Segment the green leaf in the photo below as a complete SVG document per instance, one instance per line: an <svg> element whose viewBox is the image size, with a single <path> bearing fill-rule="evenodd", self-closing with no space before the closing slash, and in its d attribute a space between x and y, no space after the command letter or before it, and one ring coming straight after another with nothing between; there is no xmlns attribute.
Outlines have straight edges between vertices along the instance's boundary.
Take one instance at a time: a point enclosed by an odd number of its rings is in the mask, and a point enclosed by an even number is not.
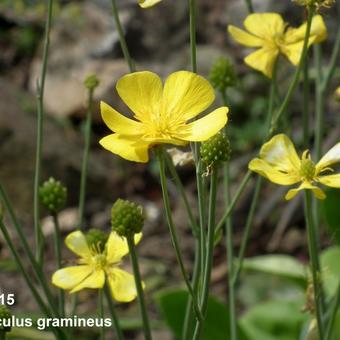
<svg viewBox="0 0 340 340"><path fill-rule="evenodd" d="M240 325L250 340L287 340L298 339L302 327L304 323L308 319L308 315L301 313L301 309L303 305L303 301L273 300L256 305L247 311L240 320Z"/></svg>
<svg viewBox="0 0 340 340"><path fill-rule="evenodd" d="M243 264L243 268L247 270L251 270L288 278L296 280L303 284L306 282L307 270L305 266L293 257L286 255L264 255L245 259Z"/></svg>
<svg viewBox="0 0 340 340"><path fill-rule="evenodd" d="M327 225L329 233L336 243L340 245L340 211L339 207L340 197L340 190L334 189L330 189L326 191L326 195L327 195L326 199L321 202L321 209L322 213Z"/></svg>
<svg viewBox="0 0 340 340"><path fill-rule="evenodd" d="M340 247L331 247L322 252L320 258L323 283L326 292L329 296L333 296L335 294L340 278Z"/></svg>
<svg viewBox="0 0 340 340"><path fill-rule="evenodd" d="M163 316L166 322L177 338L181 338L186 309L186 305L188 300L188 293L181 289L169 289L161 292L156 295L156 301ZM211 295L208 302L207 315L204 326L202 340L229 340L229 315L227 307ZM239 328L240 337L239 335L239 340L246 340L246 338Z"/></svg>

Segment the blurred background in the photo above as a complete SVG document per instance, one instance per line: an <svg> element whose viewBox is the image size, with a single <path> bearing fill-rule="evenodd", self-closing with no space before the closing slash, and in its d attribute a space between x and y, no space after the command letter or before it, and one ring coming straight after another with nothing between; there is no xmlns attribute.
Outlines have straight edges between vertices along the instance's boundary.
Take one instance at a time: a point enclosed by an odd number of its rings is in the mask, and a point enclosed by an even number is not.
<svg viewBox="0 0 340 340"><path fill-rule="evenodd" d="M45 93L45 106L44 149L42 171L43 181L52 176L64 183L68 189L67 207L59 214L63 236L74 229L77 222L77 208L82 155L84 140L83 136L87 94L82 81L90 74L96 74L101 83L95 91L92 139L85 213L87 228L110 229L110 210L113 203L119 197L137 201L145 208L147 218L143 239L138 248L143 276L146 282L151 315L157 320L160 315L152 300L154 292L162 288L181 285L180 276L164 218L156 163L138 164L128 162L102 149L97 141L109 132L99 116L99 101L104 100L123 113L128 111L115 92L115 81L129 71L120 49L109 0L67 1L55 1ZM6 188L20 218L24 223L29 241L34 245L32 204L36 129L36 83L40 73L43 33L46 14L46 1L22 0L0 0L0 179ZM236 188L247 169L248 161L256 154L264 134L263 118L267 108L269 80L249 68L242 62L247 50L230 39L225 28L230 23L240 27L247 14L245 3L239 0L199 0L198 5L197 52L199 73L207 78L213 62L220 57L226 57L234 64L238 80L236 86L228 91L231 113L228 131L233 149L231 164L232 190ZM170 73L182 69L190 69L189 33L187 1L165 0L151 9L142 10L135 0L117 0L129 48L139 70L152 70L164 78ZM289 253L306 262L307 252L301 197L288 203L283 200L285 189L265 182L255 217L247 256L271 253ZM16 293L18 313L35 313L37 308L18 273L4 242L0 238L0 289ZM170 177L169 184L175 221L188 269L192 267L194 249L192 233L181 201ZM334 90L340 83L338 69L336 79L331 85L326 99L325 150L340 139L339 105L334 98ZM258 0L254 2L256 12L278 11L291 25L299 25L305 18L304 10L290 1ZM302 138L301 109L301 90L298 89L281 127L299 144ZM227 294L225 252L224 242L220 242L215 252L215 265L212 275L213 293L223 300ZM251 181L240 200L233 218L235 231L235 249L238 249L254 187ZM272 293L257 282L259 278L254 277L247 284L253 287L240 286L240 310ZM323 45L324 63L328 62L340 16L339 5L323 13L330 37ZM44 233L47 239L46 256L46 271L50 273L55 270L52 240L53 225L46 213L42 212ZM196 212L194 167L190 164L178 169L194 208ZM80 293L78 314L94 313L96 300L94 291L86 290ZM279 94L283 97L294 71L293 67L282 58L279 74ZM137 303L120 306L121 316L132 319L138 316ZM322 245L327 247L338 235L328 235L327 229L322 228ZM139 336L132 323L126 322L131 339ZM158 339L171 338L168 332L160 326ZM223 213L222 191L217 213ZM63 248L65 261L73 257L67 250ZM88 330L87 337L96 339L95 330ZM222 104L218 94L215 106ZM311 100L311 117L313 114L313 94Z"/></svg>

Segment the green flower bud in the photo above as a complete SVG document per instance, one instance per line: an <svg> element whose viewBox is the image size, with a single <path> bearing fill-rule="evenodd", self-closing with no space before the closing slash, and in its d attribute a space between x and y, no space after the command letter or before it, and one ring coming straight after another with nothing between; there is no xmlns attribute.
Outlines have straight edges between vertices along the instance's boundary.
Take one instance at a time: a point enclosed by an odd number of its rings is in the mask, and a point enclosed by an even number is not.
<svg viewBox="0 0 340 340"><path fill-rule="evenodd" d="M215 165L216 163L228 161L230 157L231 151L229 139L222 132L217 133L217 134L201 144L200 151L201 157L204 162L209 166Z"/></svg>
<svg viewBox="0 0 340 340"><path fill-rule="evenodd" d="M218 90L223 92L224 91L229 87L235 86L237 80L234 68L230 61L228 59L224 58L218 58L214 63L211 68L209 79L213 87Z"/></svg>
<svg viewBox="0 0 340 340"><path fill-rule="evenodd" d="M67 193L67 188L62 185L60 181L56 181L54 178L50 177L48 181L46 181L40 186L39 191L39 197L42 204L50 213L56 213L60 211L64 207L66 203Z"/></svg>
<svg viewBox="0 0 340 340"><path fill-rule="evenodd" d="M85 87L90 90L94 90L99 84L100 83L99 80L95 74L94 74L87 76L84 82Z"/></svg>
<svg viewBox="0 0 340 340"><path fill-rule="evenodd" d="M108 235L104 232L100 230L96 229L90 229L86 234L86 239L88 244L90 248L94 248L93 247L99 250L99 252L103 252L105 248L106 243L108 239Z"/></svg>
<svg viewBox="0 0 340 340"><path fill-rule="evenodd" d="M118 199L112 207L111 214L111 220L112 230L116 232L119 236L127 237L137 233L141 232L144 224L144 218L143 211L141 206L135 203L126 200Z"/></svg>
<svg viewBox="0 0 340 340"><path fill-rule="evenodd" d="M6 305L0 305L0 320L4 320L10 319L12 315L10 311L7 307ZM2 325L4 323L1 323L0 326L0 332L9 332L11 331L11 327L6 327Z"/></svg>

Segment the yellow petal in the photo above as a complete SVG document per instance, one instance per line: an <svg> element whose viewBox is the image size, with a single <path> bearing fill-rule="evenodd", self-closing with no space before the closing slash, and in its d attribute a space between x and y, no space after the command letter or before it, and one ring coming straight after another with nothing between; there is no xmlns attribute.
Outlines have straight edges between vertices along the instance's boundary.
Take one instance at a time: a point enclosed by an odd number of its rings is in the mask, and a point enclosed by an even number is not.
<svg viewBox="0 0 340 340"><path fill-rule="evenodd" d="M300 179L296 176L289 174L281 172L273 166L267 162L261 159L257 158L255 158L249 163L248 167L250 170L255 172L266 178L272 182L277 184L284 185L289 185L294 184L300 181Z"/></svg>
<svg viewBox="0 0 340 340"><path fill-rule="evenodd" d="M285 198L286 200L290 200L295 197L298 193L299 191L303 190L308 189L313 191L315 197L319 199L325 199L326 197L325 193L319 188L315 186L309 182L303 182L298 188L289 190L286 195Z"/></svg>
<svg viewBox="0 0 340 340"><path fill-rule="evenodd" d="M143 141L137 136L124 136L117 134L111 134L101 139L99 142L102 147L113 153L118 155L127 160L132 161L145 163L149 161L148 150L149 145Z"/></svg>
<svg viewBox="0 0 340 340"><path fill-rule="evenodd" d="M125 271L118 268L113 268L108 275L108 280L111 291L112 296L116 301L123 302L129 302L135 299L137 295L135 283L134 276Z"/></svg>
<svg viewBox="0 0 340 340"><path fill-rule="evenodd" d="M316 165L316 172L317 174L325 168L329 167L331 165L338 163L340 163L340 142L339 142L328 151L321 159Z"/></svg>
<svg viewBox="0 0 340 340"><path fill-rule="evenodd" d="M282 53L284 53L293 64L296 65L298 64L300 60L303 47L303 43L306 30L307 26L306 23L297 28L289 28L285 34L284 43L281 48ZM326 39L327 35L327 30L322 17L319 14L313 17L310 36L308 42L308 47L312 44L321 42Z"/></svg>
<svg viewBox="0 0 340 340"><path fill-rule="evenodd" d="M244 25L249 32L261 38L268 40L280 35L284 32L285 26L284 22L282 18L279 14L275 13L255 13L248 15L244 22Z"/></svg>
<svg viewBox="0 0 340 340"><path fill-rule="evenodd" d="M340 188L340 174L336 174L332 175L322 176L318 177L318 181L323 184L330 187L336 188Z"/></svg>
<svg viewBox="0 0 340 340"><path fill-rule="evenodd" d="M142 127L142 124L138 122L128 118L118 112L110 106L104 102L101 102L100 105L102 118L106 125L113 131L121 134L132 135L139 135Z"/></svg>
<svg viewBox="0 0 340 340"><path fill-rule="evenodd" d="M153 6L161 1L162 0L138 0L138 2L140 6L140 7L144 8L148 8Z"/></svg>
<svg viewBox="0 0 340 340"><path fill-rule="evenodd" d="M262 39L255 36L246 32L246 31L240 29L232 25L228 25L228 32L230 33L234 40L243 45L251 47L257 47L262 46L264 42L263 41Z"/></svg>
<svg viewBox="0 0 340 340"><path fill-rule="evenodd" d="M65 242L66 246L73 252L79 256L86 259L87 258L91 257L91 252L88 246L85 235L80 231L76 231L71 233L66 237Z"/></svg>
<svg viewBox="0 0 340 340"><path fill-rule="evenodd" d="M284 172L289 173L292 175L298 173L300 168L301 162L297 154L294 146L290 139L284 134L278 134L273 137L266 143L262 147L260 151L260 158L267 162L272 166L278 170ZM298 182L298 176L297 179Z"/></svg>
<svg viewBox="0 0 340 340"><path fill-rule="evenodd" d="M116 88L119 95L129 108L134 112L137 119L141 121L149 121L152 114L159 112L162 95L162 81L156 74L148 71L143 71L141 72L136 72L123 76L117 83Z"/></svg>
<svg viewBox="0 0 340 340"><path fill-rule="evenodd" d="M107 256L107 262L111 264L115 263L120 262L121 258L128 254L129 250L127 243L126 238L120 236L116 233L115 232L111 232L108 240L106 244ZM135 244L138 244L141 239L143 233L139 233L134 235Z"/></svg>
<svg viewBox="0 0 340 340"><path fill-rule="evenodd" d="M266 46L254 52L247 56L244 60L247 65L261 72L270 79L272 77L273 69L279 53L279 49L274 46L274 45L270 47Z"/></svg>
<svg viewBox="0 0 340 340"><path fill-rule="evenodd" d="M95 270L86 278L71 290L70 293L74 293L81 290L85 288L98 289L103 287L105 282L105 272L102 270Z"/></svg>
<svg viewBox="0 0 340 340"><path fill-rule="evenodd" d="M208 108L215 98L214 90L208 81L202 77L194 73L186 71L179 71L172 74L166 79L163 95L162 115L171 115L173 117L178 117L186 121L196 116L207 108Z"/></svg>
<svg viewBox="0 0 340 340"><path fill-rule="evenodd" d="M175 136L180 139L188 141L204 141L215 135L218 132L225 126L228 120L227 114L229 110L227 107L220 107L209 114L195 121L184 126Z"/></svg>
<svg viewBox="0 0 340 340"><path fill-rule="evenodd" d="M90 276L93 270L90 266L86 265L80 265L76 266L73 266L60 269L55 272L52 277L52 283L56 286L63 289L68 290L72 289L83 281L89 276Z"/></svg>

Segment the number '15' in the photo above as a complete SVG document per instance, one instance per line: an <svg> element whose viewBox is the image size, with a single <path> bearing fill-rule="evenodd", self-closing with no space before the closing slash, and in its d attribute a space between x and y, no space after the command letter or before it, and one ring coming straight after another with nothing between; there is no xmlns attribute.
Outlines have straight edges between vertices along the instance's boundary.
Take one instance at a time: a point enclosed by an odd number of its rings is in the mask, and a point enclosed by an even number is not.
<svg viewBox="0 0 340 340"><path fill-rule="evenodd" d="M9 306L14 305L15 301L15 298L13 293L9 293L11 294L0 294L0 304L4 305L5 304L9 305L11 305Z"/></svg>

